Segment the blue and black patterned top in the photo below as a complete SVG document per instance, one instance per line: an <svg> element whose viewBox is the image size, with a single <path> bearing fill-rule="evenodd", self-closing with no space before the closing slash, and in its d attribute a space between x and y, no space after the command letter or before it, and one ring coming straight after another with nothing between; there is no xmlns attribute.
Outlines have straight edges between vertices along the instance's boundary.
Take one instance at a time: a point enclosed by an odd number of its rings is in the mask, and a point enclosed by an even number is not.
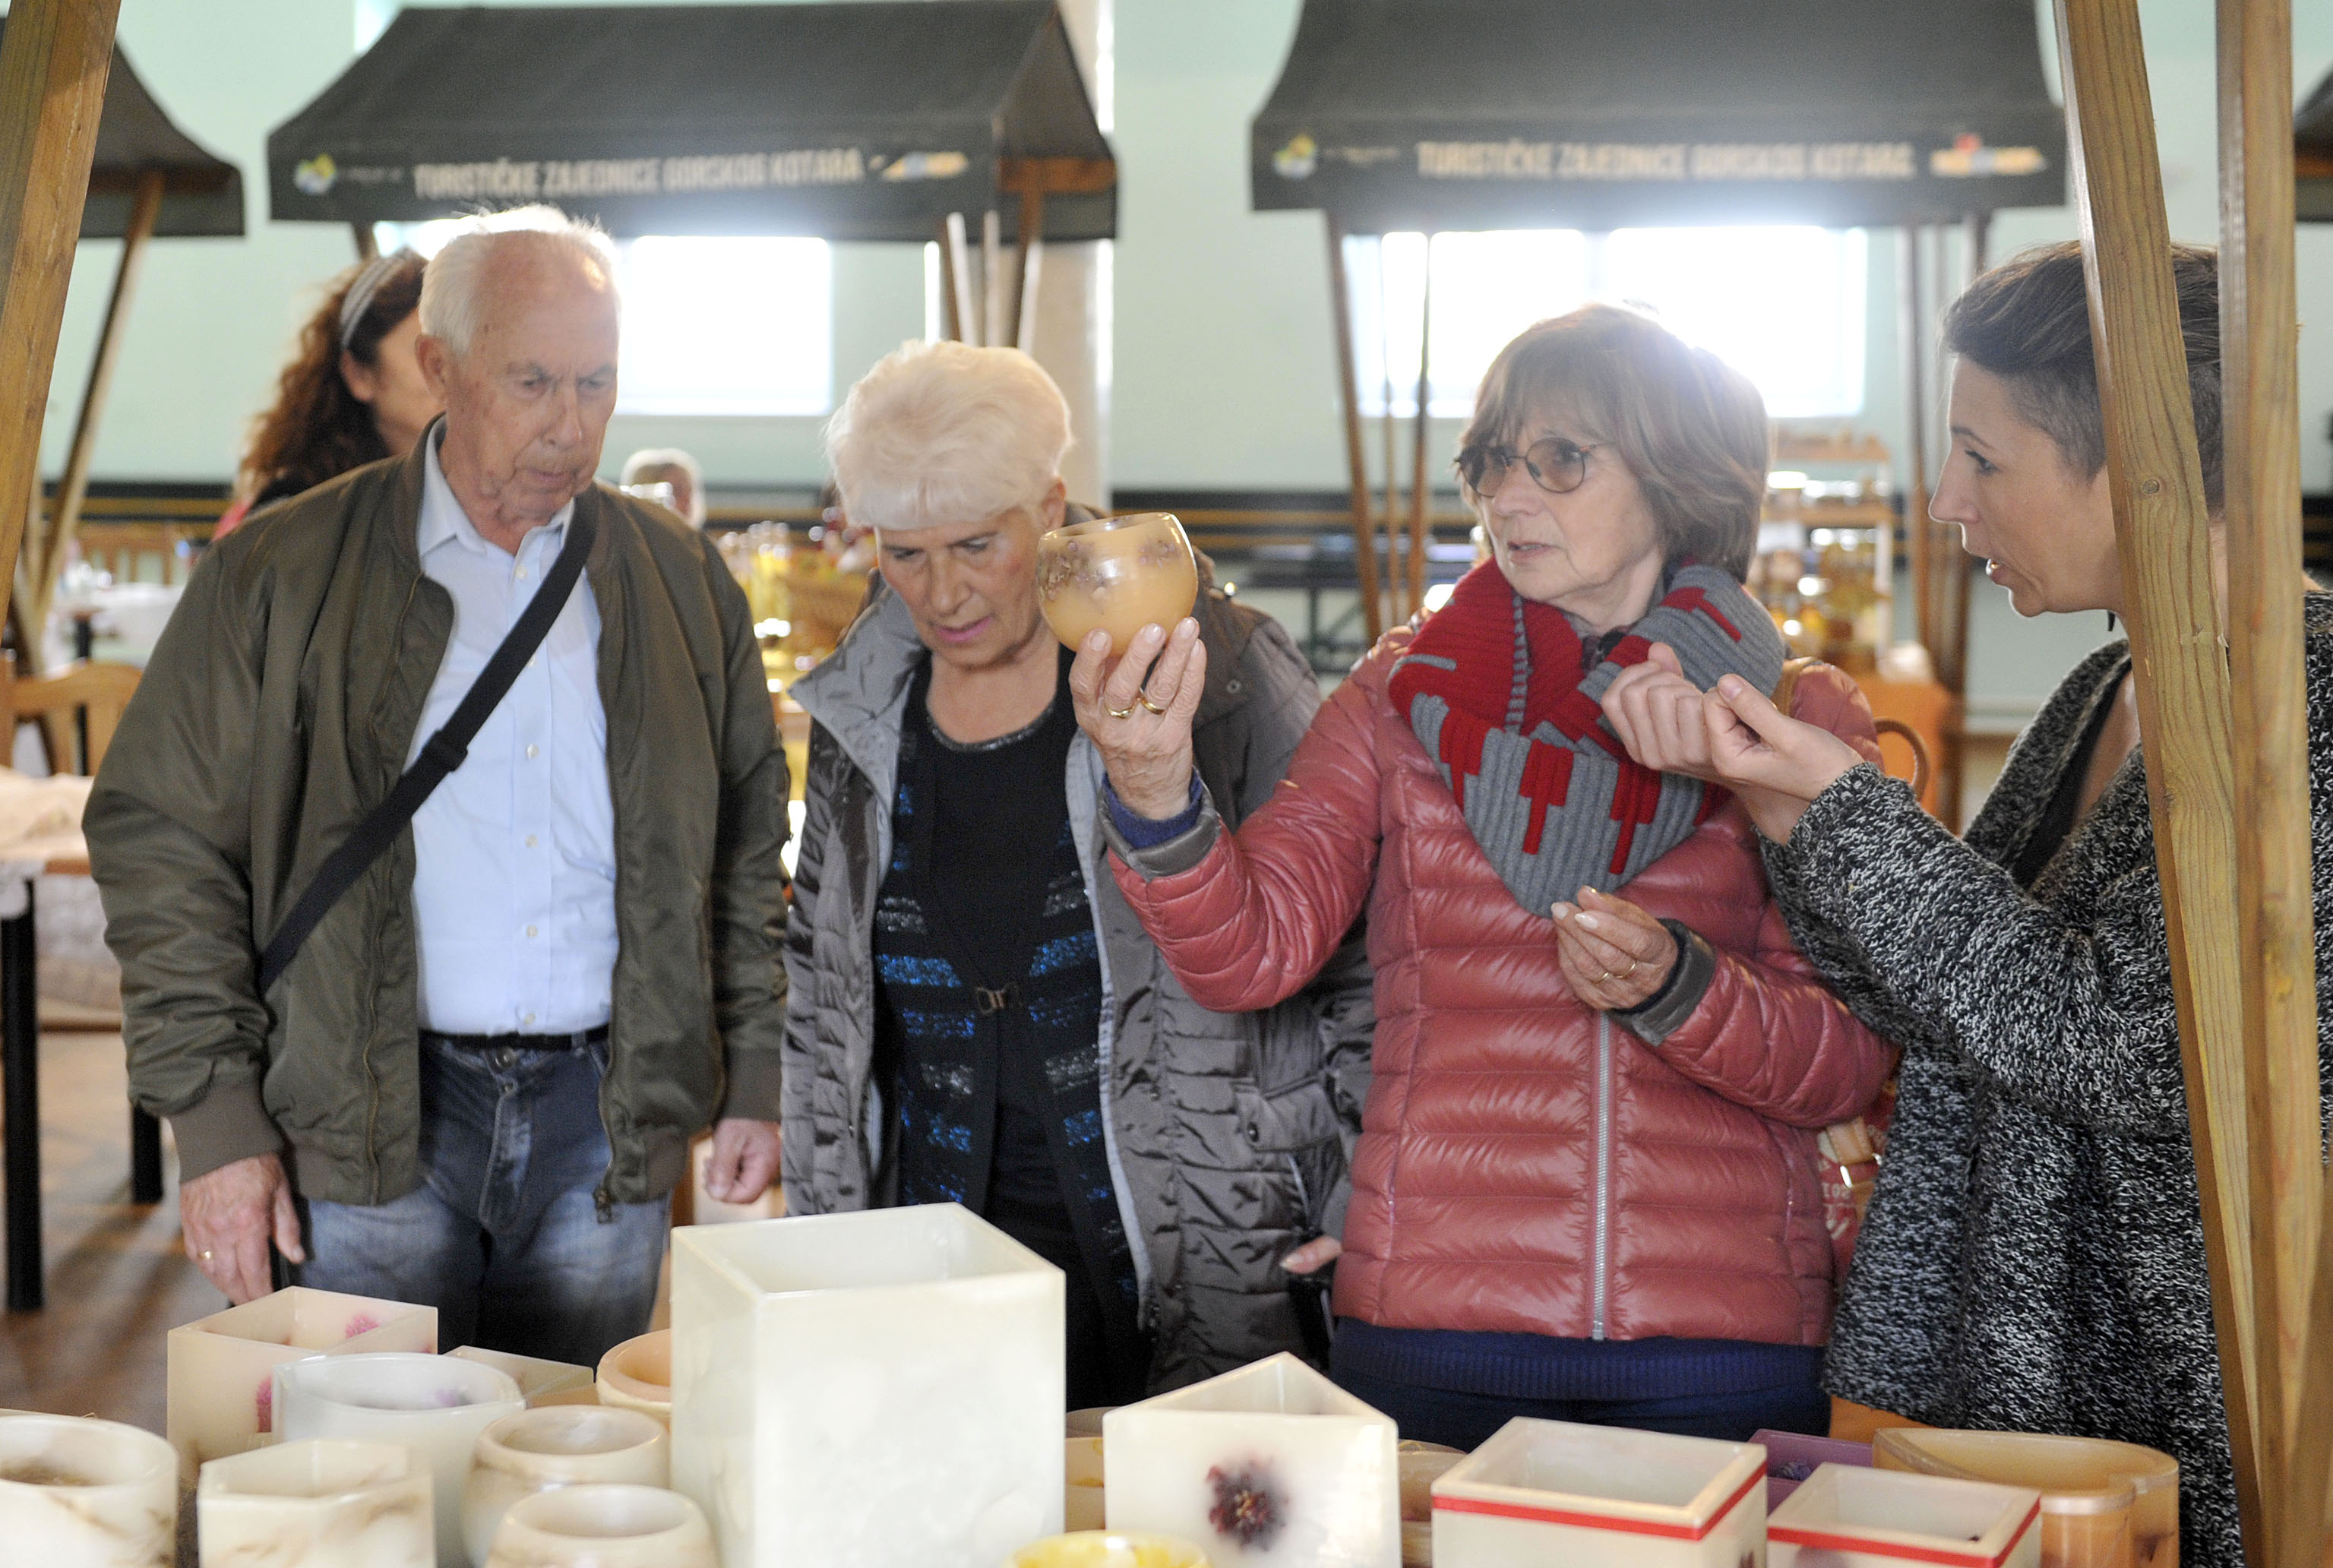
<svg viewBox="0 0 2333 1568"><path fill-rule="evenodd" d="M1080 1311L1103 1331L1095 1347L1140 1390L1143 1370L1133 1262L1110 1176L1099 1082L1102 975L1094 922L1067 808L1065 770L1076 724L1066 688L1067 650L1055 699L1046 714L1022 731L972 746L949 740L928 717L929 659L916 675L901 734L892 860L880 891L872 944L882 993L878 1010L880 1060L893 1085L898 1202L958 1202L984 1216L1069 1273L1073 1360Z"/></svg>

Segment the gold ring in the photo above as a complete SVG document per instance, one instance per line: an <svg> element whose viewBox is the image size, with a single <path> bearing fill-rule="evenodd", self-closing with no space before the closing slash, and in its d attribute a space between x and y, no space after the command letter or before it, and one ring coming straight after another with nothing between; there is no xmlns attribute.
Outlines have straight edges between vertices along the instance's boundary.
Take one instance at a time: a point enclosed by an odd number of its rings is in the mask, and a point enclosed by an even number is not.
<svg viewBox="0 0 2333 1568"><path fill-rule="evenodd" d="M1131 717L1136 708L1132 704L1123 709L1109 707L1105 701L1105 710L1109 717L1118 719L1127 719Z"/></svg>
<svg viewBox="0 0 2333 1568"><path fill-rule="evenodd" d="M213 1249L203 1249L198 1255L198 1260L206 1263L211 1261L214 1256Z"/></svg>
<svg viewBox="0 0 2333 1568"><path fill-rule="evenodd" d="M1618 977L1625 978L1632 975L1640 965L1640 961L1631 960L1627 968L1620 973Z"/></svg>
<svg viewBox="0 0 2333 1568"><path fill-rule="evenodd" d="M1598 977L1599 983L1608 983L1618 977L1609 971L1600 972Z"/></svg>
<svg viewBox="0 0 2333 1568"><path fill-rule="evenodd" d="M1147 694L1146 688L1138 691L1138 701L1141 707L1155 715L1164 716L1167 712L1167 708L1157 704Z"/></svg>

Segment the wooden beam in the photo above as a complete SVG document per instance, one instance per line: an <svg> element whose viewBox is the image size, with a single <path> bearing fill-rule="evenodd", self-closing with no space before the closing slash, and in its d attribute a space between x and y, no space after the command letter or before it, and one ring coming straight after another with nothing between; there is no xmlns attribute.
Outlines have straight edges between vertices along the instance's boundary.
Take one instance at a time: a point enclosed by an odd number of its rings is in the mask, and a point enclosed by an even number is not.
<svg viewBox="0 0 2333 1568"><path fill-rule="evenodd" d="M997 162L997 188L1002 193L1017 195L1032 191L1049 196L1099 194L1110 190L1117 185L1117 167L1113 159L1060 157L1003 159Z"/></svg>
<svg viewBox="0 0 2333 1568"><path fill-rule="evenodd" d="M115 275L84 390L55 505L40 537L26 540L24 552L34 592L28 619L33 624L44 626L67 549L78 527L92 467L94 447L118 360L124 328L166 187L160 173L149 171L138 186Z"/></svg>
<svg viewBox="0 0 2333 1568"><path fill-rule="evenodd" d="M982 313L980 342L990 347L1006 343L1007 299L1012 292L1004 276L1000 214L993 207L984 212L982 224L980 285Z"/></svg>
<svg viewBox="0 0 2333 1568"><path fill-rule="evenodd" d="M1383 501L1379 515L1385 544L1385 591L1388 625L1401 625L1407 619L1402 590L1406 580L1399 548L1397 517L1399 490L1394 390L1390 373L1390 289L1385 254L1385 236L1378 236L1378 320L1381 380L1380 457L1383 479Z"/></svg>
<svg viewBox="0 0 2333 1568"><path fill-rule="evenodd" d="M1408 538L1408 599L1413 614L1423 610L1427 574L1428 511L1431 486L1428 452L1430 431L1430 370L1432 317L1432 249L1434 236L1427 234L1420 321L1420 361L1416 383Z"/></svg>
<svg viewBox="0 0 2333 1568"><path fill-rule="evenodd" d="M120 0L15 0L0 50L0 343L8 346L0 355L0 582L14 581L23 527L38 491L40 437L106 84Z"/></svg>
<svg viewBox="0 0 2333 1568"><path fill-rule="evenodd" d="M2255 1390L2269 1555L2272 1563L2317 1568L2322 1556L2328 1467L2326 1406L2303 1422L2307 1357L2333 1355L2333 1346L2308 1344L2323 1197L2304 638L2292 132L2292 20L2290 0L2218 0L2222 230L2219 263L2228 604L2235 809L2246 830L2237 837L2246 1082L2249 1090L2252 1266L2259 1370ZM2315 1428L2308 1454L2296 1448L2303 1426Z"/></svg>
<svg viewBox="0 0 2333 1568"><path fill-rule="evenodd" d="M369 222L352 222L350 226L356 253L360 263L368 263L377 258L379 254L377 236L372 224Z"/></svg>
<svg viewBox="0 0 2333 1568"><path fill-rule="evenodd" d="M2124 597L2181 1039L2183 1066L2242 1530L2251 1560L2266 1563L2254 1385L2257 1376L2249 1235L2243 997L2234 871L2238 862L2227 669L2221 650L2206 510L2172 273L2155 127L2136 0L2056 0L2072 177L2085 264Z"/></svg>
<svg viewBox="0 0 2333 1568"><path fill-rule="evenodd" d="M1348 272L1344 255L1345 229L1335 214L1324 212L1327 234L1331 303L1349 473L1357 584L1368 640L1373 647L1383 630L1375 545L1375 526L1363 446Z"/></svg>
<svg viewBox="0 0 2333 1568"><path fill-rule="evenodd" d="M1017 292L1010 341L1025 352L1033 352L1038 297L1043 255L1042 238L1044 195L1041 190L1030 189L1021 192L1017 225Z"/></svg>
<svg viewBox="0 0 2333 1568"><path fill-rule="evenodd" d="M943 221L941 236L942 253L951 316L950 332L956 341L977 342L978 318L970 271L965 220L960 212L950 212Z"/></svg>

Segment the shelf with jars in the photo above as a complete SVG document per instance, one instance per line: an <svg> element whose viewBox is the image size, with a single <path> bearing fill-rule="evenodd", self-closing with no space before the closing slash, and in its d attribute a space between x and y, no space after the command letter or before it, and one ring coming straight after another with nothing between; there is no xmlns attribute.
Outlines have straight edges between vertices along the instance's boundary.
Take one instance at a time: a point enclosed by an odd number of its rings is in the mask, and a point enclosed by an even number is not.
<svg viewBox="0 0 2333 1568"><path fill-rule="evenodd" d="M1773 617L1794 657L1817 657L1859 677L1875 670L1892 639L1893 545L1896 516L1887 448L1874 438L1847 433L1815 435L1787 432L1779 437L1748 585ZM1815 469L1849 470L1844 477L1815 478Z"/></svg>

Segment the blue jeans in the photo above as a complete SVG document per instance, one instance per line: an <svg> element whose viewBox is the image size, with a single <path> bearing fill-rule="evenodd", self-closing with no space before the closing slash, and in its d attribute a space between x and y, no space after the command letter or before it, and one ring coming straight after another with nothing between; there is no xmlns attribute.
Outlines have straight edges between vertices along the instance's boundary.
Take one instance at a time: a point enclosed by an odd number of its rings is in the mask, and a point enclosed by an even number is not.
<svg viewBox="0 0 2333 1568"><path fill-rule="evenodd" d="M424 1037L420 1053L422 1187L379 1207L304 1202L309 1261L296 1271L301 1284L436 1306L442 1350L469 1344L592 1367L613 1344L648 1330L669 1219L667 1203L616 1204L603 1217L594 1197L610 1158L598 1102L605 1047L564 1052L466 1051Z"/></svg>

